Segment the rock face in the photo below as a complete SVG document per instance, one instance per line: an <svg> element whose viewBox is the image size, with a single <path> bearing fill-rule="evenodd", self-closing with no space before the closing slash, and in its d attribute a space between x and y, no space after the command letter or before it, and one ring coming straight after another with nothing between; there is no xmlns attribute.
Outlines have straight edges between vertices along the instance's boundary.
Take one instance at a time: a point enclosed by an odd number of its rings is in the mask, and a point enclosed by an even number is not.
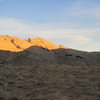
<svg viewBox="0 0 100 100"><path fill-rule="evenodd" d="M6 36L2 35L0 37L0 50L6 50L15 52L22 51L27 48L31 46L32 45L28 42L24 40L18 38L5 35Z"/></svg>
<svg viewBox="0 0 100 100"><path fill-rule="evenodd" d="M65 46L61 45L59 45L59 48L66 48ZM69 48L67 48L67 49L68 49Z"/></svg>
<svg viewBox="0 0 100 100"><path fill-rule="evenodd" d="M27 39L29 40L25 40L18 38L5 35L1 35L0 38L0 50L6 50L16 52L22 51L32 46L37 46L45 48L49 50L61 48L59 47L63 48L60 46L60 47L53 43L38 37L38 38L33 39L31 38Z"/></svg>
<svg viewBox="0 0 100 100"><path fill-rule="evenodd" d="M34 39L29 38L27 41L33 44L33 45L42 47L50 50L54 49L58 49L60 47L58 46L53 43L38 37Z"/></svg>

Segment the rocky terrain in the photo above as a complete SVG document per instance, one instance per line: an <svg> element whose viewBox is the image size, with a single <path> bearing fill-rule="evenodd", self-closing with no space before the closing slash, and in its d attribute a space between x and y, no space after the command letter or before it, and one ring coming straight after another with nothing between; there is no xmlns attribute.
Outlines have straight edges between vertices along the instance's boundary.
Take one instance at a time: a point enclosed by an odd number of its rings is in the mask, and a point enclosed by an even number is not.
<svg viewBox="0 0 100 100"><path fill-rule="evenodd" d="M26 40L20 39L15 37L7 36L0 36L0 100L100 100L100 52L87 52L66 48L63 46L58 46L46 40L39 38L32 39L30 38Z"/></svg>
<svg viewBox="0 0 100 100"><path fill-rule="evenodd" d="M22 51L32 46L37 46L48 49L49 50L61 48L66 48L62 45L57 46L57 45L44 39L38 37L33 39L31 38L29 38L25 40L18 38L6 35L0 35L0 50L6 50L14 52L17 52Z"/></svg>

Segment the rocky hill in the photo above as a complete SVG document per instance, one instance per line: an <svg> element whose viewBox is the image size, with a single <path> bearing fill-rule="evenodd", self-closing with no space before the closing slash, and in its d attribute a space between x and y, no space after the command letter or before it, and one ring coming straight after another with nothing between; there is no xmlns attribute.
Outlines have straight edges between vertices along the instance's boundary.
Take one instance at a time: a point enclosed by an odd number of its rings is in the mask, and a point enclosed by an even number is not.
<svg viewBox="0 0 100 100"><path fill-rule="evenodd" d="M61 48L66 48L63 46L58 46L55 44L44 39L38 37L33 39L31 38L27 38L29 39L25 40L18 38L6 35L0 35L0 50L6 50L14 52L17 52L22 51L32 46L37 46L45 48L49 50Z"/></svg>
<svg viewBox="0 0 100 100"><path fill-rule="evenodd" d="M32 45L28 42L24 40L18 38L5 35L1 35L0 38L0 50L6 50L15 52L22 51L27 48L31 46Z"/></svg>
<svg viewBox="0 0 100 100"><path fill-rule="evenodd" d="M42 47L50 50L54 49L58 49L60 47L58 46L53 43L38 37L33 39L32 38L28 38L28 40L27 41L32 44L36 46Z"/></svg>
<svg viewBox="0 0 100 100"><path fill-rule="evenodd" d="M100 98L100 52L88 52L80 51L63 47L64 46L58 46L46 40L39 38L32 39L30 38L27 40L20 39L15 37L7 36L0 36L0 100L99 100Z"/></svg>

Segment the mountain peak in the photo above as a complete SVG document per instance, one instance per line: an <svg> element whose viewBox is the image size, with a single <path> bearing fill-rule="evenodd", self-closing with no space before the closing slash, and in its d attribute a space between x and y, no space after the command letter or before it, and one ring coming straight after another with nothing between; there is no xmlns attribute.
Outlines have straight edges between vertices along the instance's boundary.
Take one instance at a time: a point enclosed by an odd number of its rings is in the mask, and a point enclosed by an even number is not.
<svg viewBox="0 0 100 100"><path fill-rule="evenodd" d="M59 46L47 40L43 39L39 37L37 37L33 39L34 38L29 38L26 40L21 39L19 38L6 35L0 35L0 50L7 50L16 52L25 50L26 49L32 46L37 46L45 48L49 50L61 48L66 48L63 46Z"/></svg>
<svg viewBox="0 0 100 100"><path fill-rule="evenodd" d="M39 46L50 50L54 49L58 49L60 47L55 44L51 42L46 40L39 37L37 37L33 39L31 38L29 38L28 41L29 42L34 45L37 46Z"/></svg>

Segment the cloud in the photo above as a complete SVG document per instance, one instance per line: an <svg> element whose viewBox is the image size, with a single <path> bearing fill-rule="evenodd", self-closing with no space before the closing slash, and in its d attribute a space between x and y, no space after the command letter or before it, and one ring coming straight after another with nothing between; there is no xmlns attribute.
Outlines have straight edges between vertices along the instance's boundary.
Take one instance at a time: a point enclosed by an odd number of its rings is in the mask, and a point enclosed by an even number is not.
<svg viewBox="0 0 100 100"><path fill-rule="evenodd" d="M84 17L89 18L87 17L93 18L100 19L100 7L99 3L96 2L98 1L95 1L96 5L92 3L95 3L91 0L82 0L78 1L80 0L77 1L66 10L65 9L65 13L67 10L67 14L64 16L74 16L72 17L78 16L76 17L81 18L79 17L84 18L82 17L86 18Z"/></svg>
<svg viewBox="0 0 100 100"><path fill-rule="evenodd" d="M61 27L62 28L54 27L53 26L48 24L32 23L28 23L21 20L16 19L12 18L7 18L1 17L0 20L0 34L3 35L8 34L6 35L16 36L21 38L34 37L32 38L36 37L40 37L50 40L55 43L63 44L72 48L76 48L77 49L93 51L94 50L100 50L100 45L96 39L96 37L100 37L100 30L99 28L85 29L69 28L69 29Z"/></svg>

